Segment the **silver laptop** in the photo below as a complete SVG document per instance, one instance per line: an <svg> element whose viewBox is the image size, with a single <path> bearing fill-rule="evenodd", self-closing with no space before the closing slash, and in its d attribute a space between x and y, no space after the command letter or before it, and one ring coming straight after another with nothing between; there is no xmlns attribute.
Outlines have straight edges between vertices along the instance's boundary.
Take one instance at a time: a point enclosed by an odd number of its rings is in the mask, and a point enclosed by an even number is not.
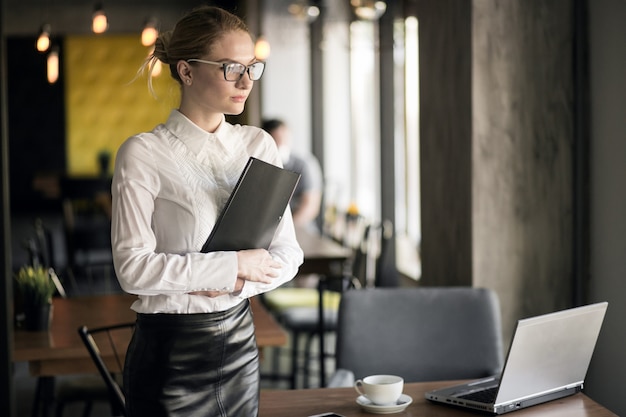
<svg viewBox="0 0 626 417"><path fill-rule="evenodd" d="M426 399L440 403L498 414L503 414L577 393L583 388L583 384L608 305L607 301L525 319L518 321L503 370L500 375L425 393Z"/></svg>

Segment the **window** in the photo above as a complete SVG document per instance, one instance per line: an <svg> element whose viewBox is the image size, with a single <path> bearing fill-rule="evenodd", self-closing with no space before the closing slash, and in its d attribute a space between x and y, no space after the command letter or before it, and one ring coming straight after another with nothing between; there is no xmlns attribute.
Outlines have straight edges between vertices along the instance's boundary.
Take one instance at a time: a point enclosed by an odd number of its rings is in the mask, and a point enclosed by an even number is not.
<svg viewBox="0 0 626 417"><path fill-rule="evenodd" d="M420 168L419 137L419 75L418 20L413 16L397 21L394 27L394 68L396 107L395 115L396 147L396 207L396 259L398 269L405 275L414 279L419 279L421 272L419 253L421 233Z"/></svg>
<svg viewBox="0 0 626 417"><path fill-rule="evenodd" d="M325 203L331 213L335 210L345 212L353 203L365 217L375 221L381 219L381 155L379 39L379 21L352 21L348 3L333 3L329 5L323 27L323 40L319 46L323 56L322 95L324 103L322 107L324 154ZM381 109L393 112L395 156L394 160L396 248L398 267L403 274L415 279L421 277L418 250L421 237L420 204L419 102L418 22L415 16L396 20L393 29L394 47L393 54L394 98L393 109ZM285 113L304 112L308 110L299 108L300 95L293 92L303 83L285 82L285 75L277 72L275 83L269 73L264 79L264 91L270 91L263 103L264 109L275 109L279 104ZM282 59L293 59L296 46L294 41L291 50L280 51L281 43L273 44L270 65ZM270 37L284 26L267 24L265 31ZM311 73L303 70L300 76L311 78Z"/></svg>

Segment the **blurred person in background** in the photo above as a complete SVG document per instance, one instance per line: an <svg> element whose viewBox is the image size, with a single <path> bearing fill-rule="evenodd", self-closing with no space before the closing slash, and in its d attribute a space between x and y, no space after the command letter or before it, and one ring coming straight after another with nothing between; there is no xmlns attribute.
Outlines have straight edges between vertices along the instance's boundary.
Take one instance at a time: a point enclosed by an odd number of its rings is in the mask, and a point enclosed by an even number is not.
<svg viewBox="0 0 626 417"><path fill-rule="evenodd" d="M292 152L292 144L291 131L285 122L279 119L267 119L263 121L262 128L272 136L275 141L285 169L300 173L301 177L290 203L294 224L298 227L306 227L316 231L320 231L316 221L321 210L323 187L322 173L319 162L313 154L300 155Z"/></svg>

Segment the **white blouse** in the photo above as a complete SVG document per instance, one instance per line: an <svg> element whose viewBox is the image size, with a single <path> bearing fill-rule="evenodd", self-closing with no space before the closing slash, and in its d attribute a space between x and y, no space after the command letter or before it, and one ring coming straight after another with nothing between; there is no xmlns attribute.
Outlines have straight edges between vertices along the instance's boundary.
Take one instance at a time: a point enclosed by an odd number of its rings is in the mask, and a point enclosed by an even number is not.
<svg viewBox="0 0 626 417"><path fill-rule="evenodd" d="M280 158L273 140L267 133L257 127L228 124L224 119L215 133L209 133L197 126L178 111L174 109L165 124L157 126L153 131L132 136L118 149L112 185L112 249L116 274L123 290L140 296L131 308L139 313L172 313L185 314L220 311L233 307L244 299L277 287L293 278L303 261L303 253L296 239L291 213L288 207L268 251L282 264L278 277L270 284L246 281L241 292L212 298L188 293L203 290L233 291L238 271L236 252L201 253L200 250L250 156L281 166Z"/></svg>

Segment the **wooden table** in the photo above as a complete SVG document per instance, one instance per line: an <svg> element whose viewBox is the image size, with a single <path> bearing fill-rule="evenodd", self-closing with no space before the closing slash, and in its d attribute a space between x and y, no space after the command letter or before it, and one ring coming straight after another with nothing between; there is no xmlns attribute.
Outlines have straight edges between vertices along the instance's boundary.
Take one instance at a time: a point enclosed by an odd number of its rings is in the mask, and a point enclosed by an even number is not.
<svg viewBox="0 0 626 417"><path fill-rule="evenodd" d="M13 361L29 361L29 370L32 376L53 376L65 374L90 373L97 372L77 332L78 326L99 327L126 322L134 322L136 314L129 307L137 297L126 294L107 295L69 298L55 298L53 304L53 318L50 330L38 332L15 330L14 337ZM251 304L256 332L257 343L260 348L268 346L281 346L287 344L287 333L257 299L251 298Z"/></svg>
<svg viewBox="0 0 626 417"><path fill-rule="evenodd" d="M366 413L356 402L357 394L353 388L322 388L318 389L284 391L280 390L261 390L259 417L305 417L332 411L346 417L370 417L375 414ZM608 410L580 392L575 395L514 412L511 417L616 417L617 415ZM430 402L424 398L424 394L430 390L451 385L459 381L431 382L405 384L404 393L412 397L413 401L406 410L392 415L400 417L465 417L473 415L486 415Z"/></svg>
<svg viewBox="0 0 626 417"><path fill-rule="evenodd" d="M308 274L331 275L337 272L337 266L346 261L352 255L352 251L329 238L322 235L303 228L296 228L296 237L304 253L304 262L299 269L299 274L305 275Z"/></svg>
<svg viewBox="0 0 626 417"><path fill-rule="evenodd" d="M20 330L14 332L13 362L29 362L29 374L38 377L33 410L33 415L37 415L40 409L43 416L47 415L54 390L54 377L59 375L97 373L95 366L78 334L78 326L85 325L92 328L135 321L136 314L130 307L136 297L128 294L106 295L69 298L55 298L53 302L53 319L49 330L37 332ZM270 346L281 346L287 344L287 333L257 299L251 298L251 305L258 348ZM123 342L125 347L128 341ZM102 355L106 357L104 350Z"/></svg>
<svg viewBox="0 0 626 417"><path fill-rule="evenodd" d="M319 347L320 353L325 352L324 330L324 317L323 294L327 284L326 280L341 275L344 262L352 256L352 251L329 238L302 228L296 228L297 239L304 253L304 261L299 270L299 275L315 274L319 275L320 279L318 286L319 297L318 299ZM326 379L326 370L325 361L321 355L319 367L320 377L320 385L325 387Z"/></svg>

